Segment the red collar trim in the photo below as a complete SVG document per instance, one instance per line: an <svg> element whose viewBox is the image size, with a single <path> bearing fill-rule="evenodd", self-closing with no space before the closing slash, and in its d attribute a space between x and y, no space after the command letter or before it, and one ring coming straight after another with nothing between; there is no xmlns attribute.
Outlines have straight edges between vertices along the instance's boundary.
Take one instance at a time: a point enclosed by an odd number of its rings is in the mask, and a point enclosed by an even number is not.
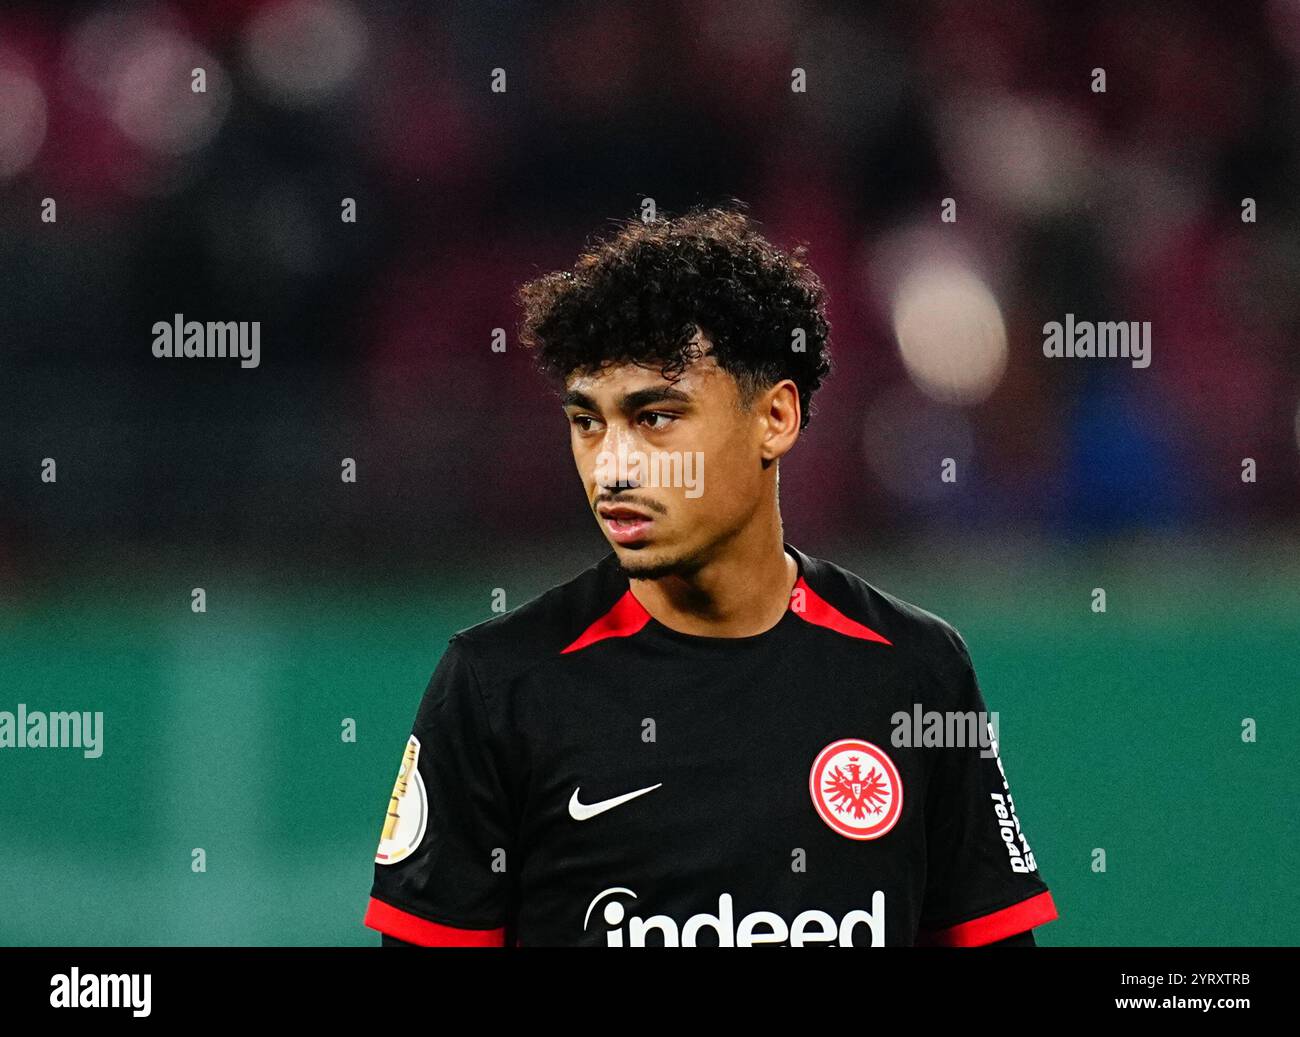
<svg viewBox="0 0 1300 1037"><path fill-rule="evenodd" d="M792 592L790 610L806 622L829 629L849 637L890 645L890 641L875 631L847 617L814 592L801 574ZM652 618L629 588L608 612L593 623L574 641L562 650L561 654L577 651L607 638L631 636L639 632Z"/></svg>
<svg viewBox="0 0 1300 1037"><path fill-rule="evenodd" d="M606 638L630 636L640 631L651 618L649 614L633 594L630 587L608 612L590 626L573 642L563 650L561 654L577 651Z"/></svg>
<svg viewBox="0 0 1300 1037"><path fill-rule="evenodd" d="M846 616L823 599L810 588L801 575L791 595L791 609L798 616L811 624L827 628L850 637L891 645L890 641L880 634ZM802 591L802 607L796 607L800 602L800 591Z"/></svg>

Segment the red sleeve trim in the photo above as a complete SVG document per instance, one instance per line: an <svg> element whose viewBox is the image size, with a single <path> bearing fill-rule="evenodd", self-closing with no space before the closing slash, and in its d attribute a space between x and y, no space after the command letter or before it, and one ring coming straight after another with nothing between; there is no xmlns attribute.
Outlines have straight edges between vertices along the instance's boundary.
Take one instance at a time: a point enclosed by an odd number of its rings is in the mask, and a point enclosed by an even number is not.
<svg viewBox="0 0 1300 1037"><path fill-rule="evenodd" d="M981 946L1016 934L1056 919L1058 914L1049 890L1002 909L942 930L919 932L917 946L937 946L966 947Z"/></svg>
<svg viewBox="0 0 1300 1037"><path fill-rule="evenodd" d="M466 929L436 923L401 910L371 896L364 920L366 926L416 945L434 947L464 946L497 947L505 945L505 929Z"/></svg>

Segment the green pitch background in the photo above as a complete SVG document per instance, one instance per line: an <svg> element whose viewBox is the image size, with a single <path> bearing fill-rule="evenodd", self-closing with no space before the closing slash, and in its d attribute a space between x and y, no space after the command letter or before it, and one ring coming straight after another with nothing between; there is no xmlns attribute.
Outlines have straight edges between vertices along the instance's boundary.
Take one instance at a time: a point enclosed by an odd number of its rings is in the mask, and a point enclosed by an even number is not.
<svg viewBox="0 0 1300 1037"><path fill-rule="evenodd" d="M488 617L492 588L504 588L511 607L584 568L600 551L555 549L544 562L522 557L422 574L273 576L205 558L105 565L72 579L0 589L0 709L104 711L104 756L87 761L78 750L0 750L0 944L376 944L378 937L361 925L380 823L416 706L449 633ZM1065 553L1052 547L989 554L987 542L913 547L883 554L797 543L954 622L968 641L990 709L1001 712L1002 754L1022 822L1063 917L1038 931L1042 945L1292 945L1300 943L1298 700L1300 696L1300 558L1293 545L1233 547L1201 541L1104 544ZM190 612L190 587L207 589L208 613ZM191 872L192 848L207 850L207 873ZM1107 590L1106 614L1090 610L1093 587ZM1258 722L1257 744L1240 739L1245 716ZM357 720L357 743L339 738L344 717ZM1096 848L1106 850L1106 873L1091 870Z"/></svg>

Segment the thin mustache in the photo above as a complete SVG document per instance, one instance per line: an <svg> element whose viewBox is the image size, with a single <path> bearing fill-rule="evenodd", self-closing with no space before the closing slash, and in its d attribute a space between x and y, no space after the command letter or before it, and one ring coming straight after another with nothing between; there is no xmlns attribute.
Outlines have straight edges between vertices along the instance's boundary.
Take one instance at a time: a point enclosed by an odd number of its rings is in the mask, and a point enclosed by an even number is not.
<svg viewBox="0 0 1300 1037"><path fill-rule="evenodd" d="M620 496L615 497L601 496L594 501L592 506L594 511L604 504L609 504L614 506L623 505L640 508L660 514L666 514L666 508L657 502L648 500L642 500L634 497Z"/></svg>

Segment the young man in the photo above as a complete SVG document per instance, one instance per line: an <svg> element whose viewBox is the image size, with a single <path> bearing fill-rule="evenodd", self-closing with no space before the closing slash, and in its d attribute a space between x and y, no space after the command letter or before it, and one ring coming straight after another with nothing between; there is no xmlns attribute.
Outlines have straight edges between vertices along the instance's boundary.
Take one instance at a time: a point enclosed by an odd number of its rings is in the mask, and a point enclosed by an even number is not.
<svg viewBox="0 0 1300 1037"><path fill-rule="evenodd" d="M810 400L829 369L823 288L802 257L777 251L739 212L713 209L646 224L632 222L582 256L571 272L549 274L523 287L523 340L562 386L574 457L590 506L613 552L575 578L515 610L453 635L420 704L381 836L366 924L382 932L385 945L809 946L1034 944L1031 929L1057 916L1017 817L994 741L967 736L960 747L899 735L905 719L934 712L985 732L984 704L964 642L949 624L785 543L778 504L778 465L808 423Z"/></svg>

